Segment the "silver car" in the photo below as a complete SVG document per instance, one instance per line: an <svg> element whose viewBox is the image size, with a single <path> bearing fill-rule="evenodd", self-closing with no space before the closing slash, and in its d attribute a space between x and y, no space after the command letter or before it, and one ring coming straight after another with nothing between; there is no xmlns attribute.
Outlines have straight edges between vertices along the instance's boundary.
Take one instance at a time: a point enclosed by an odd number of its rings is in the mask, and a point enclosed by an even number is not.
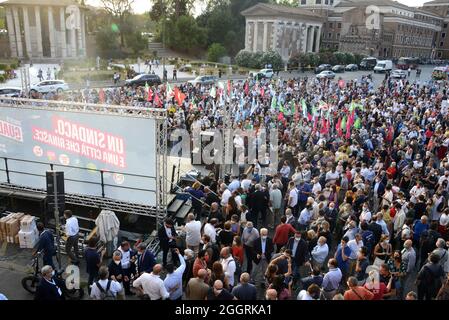
<svg viewBox="0 0 449 320"><path fill-rule="evenodd" d="M336 75L335 74L333 71L325 70L327 71L323 71L315 76L317 77L315 78L322 79L326 78L329 79L334 79Z"/></svg>
<svg viewBox="0 0 449 320"><path fill-rule="evenodd" d="M43 93L54 92L61 93L61 92L69 90L68 84L65 81L61 80L44 80L30 87L30 93L38 92Z"/></svg>
<svg viewBox="0 0 449 320"><path fill-rule="evenodd" d="M19 87L2 87L4 88L0 88L0 96L7 97L20 97L22 93L22 89Z"/></svg>
<svg viewBox="0 0 449 320"><path fill-rule="evenodd" d="M215 84L217 80L217 77L215 76L210 75L207 75L203 76L199 76L193 80L189 80L188 82L194 85L200 84L201 85L208 85Z"/></svg>

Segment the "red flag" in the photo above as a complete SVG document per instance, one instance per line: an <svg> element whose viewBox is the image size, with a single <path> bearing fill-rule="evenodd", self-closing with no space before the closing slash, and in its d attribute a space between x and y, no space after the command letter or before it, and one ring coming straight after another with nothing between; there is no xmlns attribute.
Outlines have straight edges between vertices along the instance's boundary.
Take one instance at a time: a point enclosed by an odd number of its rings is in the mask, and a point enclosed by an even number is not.
<svg viewBox="0 0 449 320"><path fill-rule="evenodd" d="M180 107L184 101L186 97L186 96L179 88L175 87L174 92L175 99L177 102Z"/></svg>
<svg viewBox="0 0 449 320"><path fill-rule="evenodd" d="M320 132L321 134L326 135L328 132L328 121L326 119L322 118L322 126Z"/></svg>
<svg viewBox="0 0 449 320"><path fill-rule="evenodd" d="M263 97L265 95L265 91L263 87L262 87L260 91L260 95Z"/></svg>
<svg viewBox="0 0 449 320"><path fill-rule="evenodd" d="M342 119L341 116L338 120L337 125L336 123L336 128L338 136L341 137L342 135L341 122L342 124Z"/></svg>
<svg viewBox="0 0 449 320"><path fill-rule="evenodd" d="M248 82L245 82L245 86L244 89L245 95L248 95L249 91L249 86Z"/></svg>
<svg viewBox="0 0 449 320"><path fill-rule="evenodd" d="M231 96L231 92L232 88L231 86L231 82L229 79L227 83L228 96Z"/></svg>
<svg viewBox="0 0 449 320"><path fill-rule="evenodd" d="M101 88L99 92L99 100L101 104L104 104L105 102L105 93L103 89Z"/></svg>
<svg viewBox="0 0 449 320"><path fill-rule="evenodd" d="M347 120L346 131L346 139L349 139L351 136L351 127L354 121L354 110L349 117L348 122Z"/></svg>
<svg viewBox="0 0 449 320"><path fill-rule="evenodd" d="M162 103L157 93L155 94L154 103L155 103L157 107L161 107L162 105Z"/></svg>
<svg viewBox="0 0 449 320"><path fill-rule="evenodd" d="M308 121L312 121L313 118L311 114L309 112L307 115Z"/></svg>
<svg viewBox="0 0 449 320"><path fill-rule="evenodd" d="M151 89L149 87L147 94L147 101L149 101L149 102L153 100L153 93Z"/></svg>

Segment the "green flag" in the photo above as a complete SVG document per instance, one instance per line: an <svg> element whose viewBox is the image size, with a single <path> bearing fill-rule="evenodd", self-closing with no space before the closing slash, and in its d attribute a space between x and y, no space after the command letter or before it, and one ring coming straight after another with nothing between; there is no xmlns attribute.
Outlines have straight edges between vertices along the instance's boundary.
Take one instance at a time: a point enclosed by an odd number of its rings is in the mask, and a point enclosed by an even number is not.
<svg viewBox="0 0 449 320"><path fill-rule="evenodd" d="M277 101L276 95L274 95L272 99L271 108L272 110L276 109Z"/></svg>
<svg viewBox="0 0 449 320"><path fill-rule="evenodd" d="M307 107L306 103L304 99L301 100L302 107L303 117L306 118L307 118Z"/></svg>
<svg viewBox="0 0 449 320"><path fill-rule="evenodd" d="M341 124L340 128L343 130L347 129L346 128L347 116L344 116L342 122L341 120Z"/></svg>
<svg viewBox="0 0 449 320"><path fill-rule="evenodd" d="M357 118L354 123L354 128L359 129L361 128L361 122L360 118Z"/></svg>

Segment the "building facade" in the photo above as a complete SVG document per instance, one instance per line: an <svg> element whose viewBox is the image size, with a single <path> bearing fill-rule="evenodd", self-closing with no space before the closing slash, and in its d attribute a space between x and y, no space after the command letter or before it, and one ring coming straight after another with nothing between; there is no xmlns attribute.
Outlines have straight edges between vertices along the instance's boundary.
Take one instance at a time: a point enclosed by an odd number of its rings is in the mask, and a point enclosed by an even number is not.
<svg viewBox="0 0 449 320"><path fill-rule="evenodd" d="M9 46L10 51L8 56L27 59L38 58L73 58L84 57L86 54L86 39L85 16L84 9L71 0L9 0L0 4L1 6L5 7Z"/></svg>
<svg viewBox="0 0 449 320"><path fill-rule="evenodd" d="M240 13L246 18L245 43L245 50L252 52L263 52L271 50L278 52L284 61L288 61L291 56L298 53L319 52L320 48L322 29L322 17L318 14L298 8L292 8L279 5L260 3Z"/></svg>
<svg viewBox="0 0 449 320"><path fill-rule="evenodd" d="M449 0L437 0L424 3L423 8L424 10L432 12L442 17L441 30L437 35L435 46L435 58L440 59L449 59Z"/></svg>

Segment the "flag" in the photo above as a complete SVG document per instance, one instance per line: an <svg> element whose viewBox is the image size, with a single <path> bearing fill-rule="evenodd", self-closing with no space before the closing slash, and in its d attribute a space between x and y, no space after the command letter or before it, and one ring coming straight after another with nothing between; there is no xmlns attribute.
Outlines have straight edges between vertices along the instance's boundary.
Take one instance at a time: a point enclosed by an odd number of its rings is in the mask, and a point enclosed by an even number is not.
<svg viewBox="0 0 449 320"><path fill-rule="evenodd" d="M232 88L231 84L231 80L228 80L227 84L228 96L231 96L231 92Z"/></svg>
<svg viewBox="0 0 449 320"><path fill-rule="evenodd" d="M167 83L166 90L166 99L167 101L170 100L170 99L173 94L173 89L169 83Z"/></svg>
<svg viewBox="0 0 449 320"><path fill-rule="evenodd" d="M253 97L252 102L252 104L250 114L251 116L254 113L258 106L258 104L256 104L256 100L255 97Z"/></svg>
<svg viewBox="0 0 449 320"><path fill-rule="evenodd" d="M154 100L154 104L155 103L157 107L161 107L162 105L162 103L160 99L158 94L156 93Z"/></svg>
<svg viewBox="0 0 449 320"><path fill-rule="evenodd" d="M244 89L245 95L248 95L249 91L249 85L247 80L245 83Z"/></svg>
<svg viewBox="0 0 449 320"><path fill-rule="evenodd" d="M179 88L175 87L174 92L175 99L177 102L180 107L184 101L186 97L186 96Z"/></svg>
<svg viewBox="0 0 449 320"><path fill-rule="evenodd" d="M147 93L147 101L151 101L153 98L153 94L151 89L147 82L145 84L145 90Z"/></svg>
<svg viewBox="0 0 449 320"><path fill-rule="evenodd" d="M302 105L302 110L304 119L305 118L307 118L307 114L308 114L307 110L307 106L305 101L306 100L302 99L301 103Z"/></svg>
<svg viewBox="0 0 449 320"><path fill-rule="evenodd" d="M216 89L214 85L210 91L209 95L215 99L216 97Z"/></svg>
<svg viewBox="0 0 449 320"><path fill-rule="evenodd" d="M99 100L100 104L104 104L105 102L105 93L103 89L101 88L99 92Z"/></svg>
<svg viewBox="0 0 449 320"><path fill-rule="evenodd" d="M276 95L274 95L271 102L271 108L272 110L276 109L277 101Z"/></svg>
<svg viewBox="0 0 449 320"><path fill-rule="evenodd" d="M354 123L354 128L359 129L361 128L361 122L360 118L357 118Z"/></svg>
<svg viewBox="0 0 449 320"><path fill-rule="evenodd" d="M341 125L340 130L346 129L347 118L348 117L344 116L340 124Z"/></svg>
<svg viewBox="0 0 449 320"><path fill-rule="evenodd" d="M328 108L328 104L327 104L323 101L321 100L319 103L319 109L325 111L327 111L329 107Z"/></svg>
<svg viewBox="0 0 449 320"><path fill-rule="evenodd" d="M338 120L337 125L336 123L336 128L338 136L341 137L342 135L342 119L341 116Z"/></svg>
<svg viewBox="0 0 449 320"><path fill-rule="evenodd" d="M263 97L265 95L265 91L263 87L262 87L260 91L260 95Z"/></svg>

